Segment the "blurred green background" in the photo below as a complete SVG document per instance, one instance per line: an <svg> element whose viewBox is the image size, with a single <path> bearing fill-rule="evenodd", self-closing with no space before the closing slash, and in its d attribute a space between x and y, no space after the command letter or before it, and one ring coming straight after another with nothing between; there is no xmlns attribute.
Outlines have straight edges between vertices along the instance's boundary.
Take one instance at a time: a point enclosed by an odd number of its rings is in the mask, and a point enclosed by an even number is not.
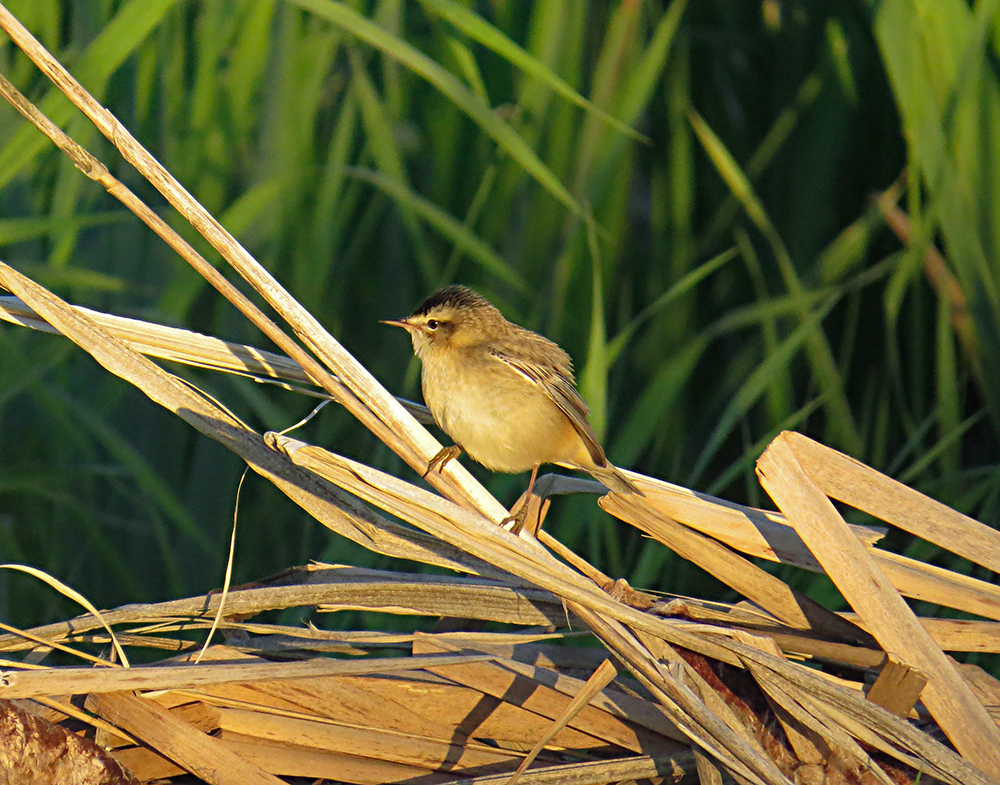
<svg viewBox="0 0 1000 785"><path fill-rule="evenodd" d="M767 504L752 471L755 458L781 428L802 430L993 526L998 519L1000 394L1000 96L996 2L955 0L622 0L9 0L6 5L391 391L419 400L418 372L405 336L376 322L405 314L444 282L466 282L497 303L508 317L558 340L572 355L597 429L614 463L744 503ZM102 606L200 594L221 584L241 463L102 369L64 339L0 325L0 560L43 567ZM5 105L0 108L0 257L73 302L268 347L193 271ZM731 599L714 580L605 515L585 497L555 501L547 529L609 573L657 590ZM242 496L234 581L249 581L310 560L392 567L330 534L253 474ZM76 139L95 153L211 259L217 258L9 42L0 49L0 69ZM288 427L314 406L312 399L229 377L176 368L261 430ZM412 479L416 476L342 411L329 406L297 436ZM0 570L0 619L27 626L78 612L29 578ZM910 245L890 231L871 197L899 182ZM895 532L888 546L989 580L982 570ZM781 574L831 607L843 607L836 593L816 575ZM514 501L527 480L473 469L504 502ZM943 251L944 266L927 266L925 251ZM332 624L365 623L346 614Z"/></svg>

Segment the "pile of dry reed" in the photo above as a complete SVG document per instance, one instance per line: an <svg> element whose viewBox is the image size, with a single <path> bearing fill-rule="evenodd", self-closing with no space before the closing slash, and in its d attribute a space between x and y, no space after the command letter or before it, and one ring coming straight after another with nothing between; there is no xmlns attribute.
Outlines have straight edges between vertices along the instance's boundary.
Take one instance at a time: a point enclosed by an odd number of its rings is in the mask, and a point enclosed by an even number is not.
<svg viewBox="0 0 1000 785"><path fill-rule="evenodd" d="M281 434L257 434L221 406L149 360L153 356L311 383L355 415L418 472L441 447L428 431L353 358L0 5L0 26L201 233L290 327L298 342L276 325L104 168L0 78L0 91L93 178L142 218L272 340L287 357L75 308L1 262L0 286L12 293L0 308L10 321L57 331L210 438L220 441L332 531L378 553L444 568L463 577L440 577L319 565L228 593L218 624L226 640L191 662L219 610L221 595L119 609L0 637L2 649L28 653L6 661L0 680L0 761L10 782L126 782L190 776L212 783L276 783L281 776L349 782L632 782L637 780L768 783L990 783L1000 777L1000 733L988 708L998 703L1000 684L977 668L957 665L944 651L1000 651L996 622L918 619L902 596L1000 620L1000 593L996 586L878 549L879 530L847 525L830 499L852 506L995 571L1000 570L1000 535L840 454L793 433L781 434L760 458L757 474L782 514L740 507L630 472L645 497L603 496L602 508L710 572L747 599L736 606L654 597L605 576L543 532L522 539L496 526L508 513L457 461L427 478L437 493ZM332 633L253 622L260 611L292 607L355 608L460 619L431 634ZM796 592L747 557L791 564L828 574L856 613L839 616ZM113 643L115 656L77 668L40 666L41 655L83 642ZM551 494L600 490L590 481L550 476L538 485L530 520L542 521ZM156 664L128 668L125 648L158 648L165 656ZM511 631L475 633L476 621L502 622ZM590 646L559 645L570 635Z"/></svg>

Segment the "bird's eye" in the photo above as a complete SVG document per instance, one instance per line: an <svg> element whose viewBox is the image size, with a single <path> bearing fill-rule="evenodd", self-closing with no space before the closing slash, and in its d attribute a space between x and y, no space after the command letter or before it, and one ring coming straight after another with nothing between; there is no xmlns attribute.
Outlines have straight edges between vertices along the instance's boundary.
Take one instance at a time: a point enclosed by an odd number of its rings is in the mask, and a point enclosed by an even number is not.
<svg viewBox="0 0 1000 785"><path fill-rule="evenodd" d="M437 329L440 325L439 320L433 319L429 319L426 324L427 328L432 331Z"/></svg>

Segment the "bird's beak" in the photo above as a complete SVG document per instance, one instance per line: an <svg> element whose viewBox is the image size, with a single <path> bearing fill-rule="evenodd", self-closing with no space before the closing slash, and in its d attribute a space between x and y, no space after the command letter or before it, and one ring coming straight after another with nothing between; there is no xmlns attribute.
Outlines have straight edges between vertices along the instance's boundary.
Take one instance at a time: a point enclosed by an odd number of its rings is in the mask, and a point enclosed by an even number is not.
<svg viewBox="0 0 1000 785"><path fill-rule="evenodd" d="M380 320L380 323L392 326L397 326L409 330L413 327L405 317L400 319L390 320Z"/></svg>

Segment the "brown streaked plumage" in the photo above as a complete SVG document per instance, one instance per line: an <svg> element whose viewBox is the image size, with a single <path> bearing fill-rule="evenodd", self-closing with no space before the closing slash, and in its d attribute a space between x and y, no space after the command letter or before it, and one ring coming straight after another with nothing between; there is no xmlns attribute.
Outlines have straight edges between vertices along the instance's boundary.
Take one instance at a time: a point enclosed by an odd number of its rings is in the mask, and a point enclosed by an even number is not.
<svg viewBox="0 0 1000 785"><path fill-rule="evenodd" d="M529 495L540 464L549 463L586 471L617 493L639 493L635 486L608 461L587 419L589 411L575 387L571 359L557 344L540 335L506 320L492 304L465 286L451 286L435 292L409 317L384 322L408 330L415 354L422 360L422 387L424 399L439 426L473 459L494 471L510 473L532 470ZM460 451L444 450L432 460L430 468L441 465Z"/></svg>

